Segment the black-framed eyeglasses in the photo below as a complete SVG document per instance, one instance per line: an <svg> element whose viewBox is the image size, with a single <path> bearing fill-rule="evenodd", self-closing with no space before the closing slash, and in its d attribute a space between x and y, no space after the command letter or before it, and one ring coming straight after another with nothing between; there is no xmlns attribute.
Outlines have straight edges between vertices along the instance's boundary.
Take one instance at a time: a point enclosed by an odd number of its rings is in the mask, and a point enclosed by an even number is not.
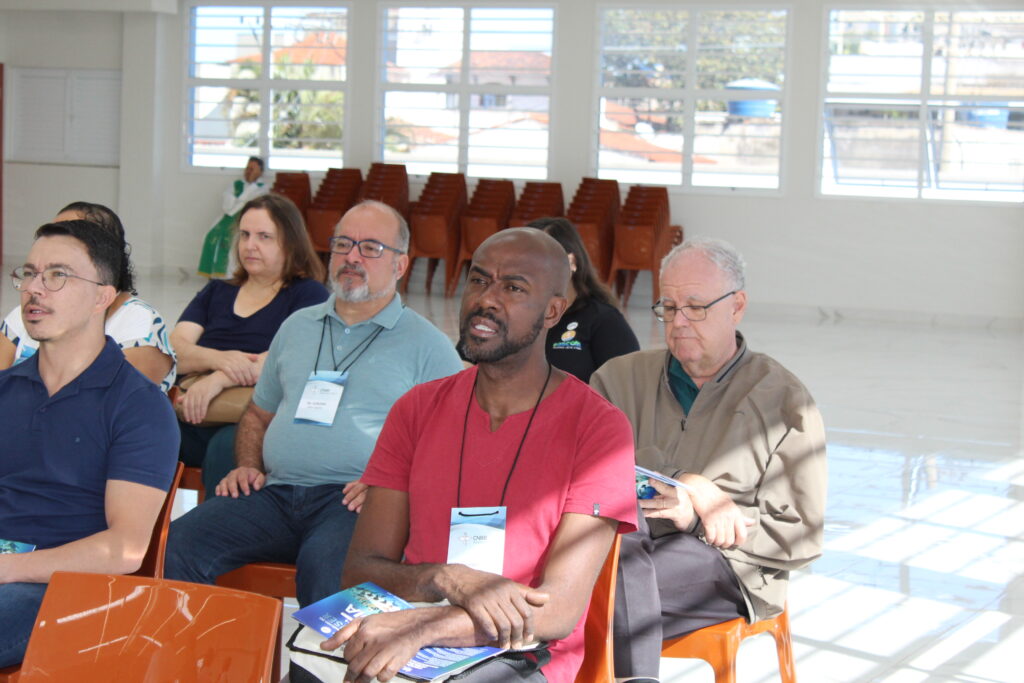
<svg viewBox="0 0 1024 683"><path fill-rule="evenodd" d="M337 236L331 238L330 242L331 252L342 255L349 254L353 248L358 247L359 253L366 258L380 258L386 249L399 254L406 253L399 249L386 245L379 241L372 239L361 240L357 241L345 236Z"/></svg>
<svg viewBox="0 0 1024 683"><path fill-rule="evenodd" d="M694 322L699 322L705 320L707 316L707 310L711 307L732 295L736 294L738 290L733 290L704 305L693 305L681 306L667 305L660 302L651 307L658 321L667 323L673 321L677 312L679 312L688 320Z"/></svg>
<svg viewBox="0 0 1024 683"><path fill-rule="evenodd" d="M21 291L29 285L35 277L41 276L43 287L52 292L60 291L65 285L69 278L81 280L100 286L108 286L104 283L95 281L70 273L60 267L47 268L40 272L28 267L23 266L15 269L11 274L13 285L16 290Z"/></svg>

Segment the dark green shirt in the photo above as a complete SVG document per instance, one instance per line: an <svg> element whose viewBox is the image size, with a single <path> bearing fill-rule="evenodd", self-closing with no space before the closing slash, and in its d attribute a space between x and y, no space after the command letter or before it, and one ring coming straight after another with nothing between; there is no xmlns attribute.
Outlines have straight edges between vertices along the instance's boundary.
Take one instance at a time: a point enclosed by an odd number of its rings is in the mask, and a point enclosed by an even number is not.
<svg viewBox="0 0 1024 683"><path fill-rule="evenodd" d="M683 408L684 413L688 414L700 390L682 367L679 361L673 356L669 360L668 376L669 386L673 394Z"/></svg>

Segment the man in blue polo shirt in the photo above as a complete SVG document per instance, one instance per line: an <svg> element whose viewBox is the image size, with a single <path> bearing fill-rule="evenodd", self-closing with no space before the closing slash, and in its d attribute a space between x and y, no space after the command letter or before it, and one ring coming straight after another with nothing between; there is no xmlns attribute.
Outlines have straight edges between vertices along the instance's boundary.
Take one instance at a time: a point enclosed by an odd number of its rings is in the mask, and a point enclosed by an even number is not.
<svg viewBox="0 0 1024 683"><path fill-rule="evenodd" d="M0 459L0 538L36 546L33 552L0 555L0 666L13 665L22 659L48 579L55 570L70 570L126 574L139 568L175 469L179 436L173 411L160 389L127 363L118 345L104 335L105 312L117 293L113 283L124 255L111 235L88 221L69 221L41 226L25 264L11 274L20 293L22 318L29 334L40 343L38 352L26 361L0 373L0 432L4 439Z"/></svg>
<svg viewBox="0 0 1024 683"><path fill-rule="evenodd" d="M171 524L166 573L171 578L211 584L221 574L251 562L268 561L297 564L297 598L303 606L338 591L347 547L367 487L359 481L392 403L415 385L452 374L463 368L450 340L423 317L403 306L395 286L408 267L409 230L403 218L389 206L368 200L347 212L334 231L330 269L333 294L325 303L297 311L283 323L272 343L251 403L239 424L235 446L236 467L218 484L216 495Z"/></svg>

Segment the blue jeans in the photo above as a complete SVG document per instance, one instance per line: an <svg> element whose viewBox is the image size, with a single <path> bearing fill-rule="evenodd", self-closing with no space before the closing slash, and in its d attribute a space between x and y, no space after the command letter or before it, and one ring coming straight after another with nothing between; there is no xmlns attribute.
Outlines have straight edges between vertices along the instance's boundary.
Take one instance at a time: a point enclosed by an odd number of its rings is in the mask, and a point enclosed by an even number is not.
<svg viewBox="0 0 1024 683"><path fill-rule="evenodd" d="M0 584L0 623L4 624L0 632L0 667L12 666L22 661L47 585L43 583L19 583Z"/></svg>
<svg viewBox="0 0 1024 683"><path fill-rule="evenodd" d="M275 485L235 498L221 496L210 498L171 524L167 547L165 577L172 579L211 584L222 574L252 562L276 562L297 564L297 597L300 605L306 605L340 591L341 572L357 516L343 505L342 484L332 484L310 487Z"/></svg>

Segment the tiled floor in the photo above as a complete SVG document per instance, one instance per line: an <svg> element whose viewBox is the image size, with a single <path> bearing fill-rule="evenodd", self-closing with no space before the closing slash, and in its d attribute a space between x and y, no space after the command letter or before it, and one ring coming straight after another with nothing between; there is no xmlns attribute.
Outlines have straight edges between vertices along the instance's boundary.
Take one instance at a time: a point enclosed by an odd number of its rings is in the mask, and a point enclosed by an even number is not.
<svg viewBox="0 0 1024 683"><path fill-rule="evenodd" d="M772 317L753 306L742 327L752 348L775 356L805 381L818 401L829 430L830 483L825 554L815 565L793 576L789 598L799 681L803 683L946 683L1020 683L1024 678L1024 480L1022 400L1024 392L1024 338L1019 328L939 327L862 322L834 317ZM203 281L184 274L180 277L140 278L142 295L173 321ZM764 635L742 646L739 663L740 683L778 681L772 640ZM421 279L414 277L408 303L455 337L458 301L423 296ZM647 309L649 295L642 278L627 313L644 346L660 345L660 331ZM710 669L703 663L663 660L663 681L711 682ZM0 308L7 311L16 301L9 286L0 289Z"/></svg>

